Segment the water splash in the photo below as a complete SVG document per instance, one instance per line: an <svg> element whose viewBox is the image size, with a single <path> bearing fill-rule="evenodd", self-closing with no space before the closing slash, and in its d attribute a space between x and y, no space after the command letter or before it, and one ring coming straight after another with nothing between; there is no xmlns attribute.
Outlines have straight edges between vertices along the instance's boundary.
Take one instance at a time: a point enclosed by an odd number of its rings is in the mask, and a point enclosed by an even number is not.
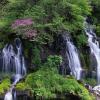
<svg viewBox="0 0 100 100"><path fill-rule="evenodd" d="M100 83L100 51L99 42L97 40L96 34L94 33L93 28L91 25L86 22L85 21L84 26L86 34L88 37L88 42L91 52L91 54L95 56L97 63L97 79L99 85Z"/></svg>
<svg viewBox="0 0 100 100"><path fill-rule="evenodd" d="M11 93L10 91L6 93L4 100L13 100L12 91Z"/></svg>

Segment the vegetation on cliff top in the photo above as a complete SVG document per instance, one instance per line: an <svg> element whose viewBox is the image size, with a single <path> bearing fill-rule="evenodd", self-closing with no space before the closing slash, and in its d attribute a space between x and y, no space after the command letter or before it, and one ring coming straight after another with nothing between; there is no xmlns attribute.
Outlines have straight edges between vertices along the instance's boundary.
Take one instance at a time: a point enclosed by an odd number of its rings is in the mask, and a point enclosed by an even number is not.
<svg viewBox="0 0 100 100"><path fill-rule="evenodd" d="M1 7L1 11L0 9L1 14L0 25L0 29L5 33L11 32L17 34L15 35L20 35L24 38L28 38L29 40L33 40L39 42L44 43L43 41L47 42L51 42L54 35L60 33L60 35L63 31L67 31L74 34L77 34L78 31L83 29L83 25L84 17L87 17L85 16L90 15L91 8L88 0L84 0L80 1L76 0L44 0L34 1L32 4L32 1L29 2L26 0L17 1L17 2L14 0L9 0L7 1L5 0L5 5ZM13 26L15 25L16 27Z"/></svg>

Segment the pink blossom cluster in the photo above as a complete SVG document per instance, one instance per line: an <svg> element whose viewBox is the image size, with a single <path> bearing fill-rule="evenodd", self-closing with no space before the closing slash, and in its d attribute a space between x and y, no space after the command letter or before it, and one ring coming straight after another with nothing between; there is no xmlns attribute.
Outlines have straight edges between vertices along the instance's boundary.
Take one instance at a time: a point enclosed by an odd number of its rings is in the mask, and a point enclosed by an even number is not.
<svg viewBox="0 0 100 100"><path fill-rule="evenodd" d="M33 23L32 19L30 18L26 18L28 19L19 19L15 20L13 24L12 25L13 30L14 29L20 26L26 26L34 24Z"/></svg>
<svg viewBox="0 0 100 100"><path fill-rule="evenodd" d="M26 31L25 33L25 37L29 38L30 39L34 37L36 37L37 33L37 31L35 30L29 29L31 30Z"/></svg>

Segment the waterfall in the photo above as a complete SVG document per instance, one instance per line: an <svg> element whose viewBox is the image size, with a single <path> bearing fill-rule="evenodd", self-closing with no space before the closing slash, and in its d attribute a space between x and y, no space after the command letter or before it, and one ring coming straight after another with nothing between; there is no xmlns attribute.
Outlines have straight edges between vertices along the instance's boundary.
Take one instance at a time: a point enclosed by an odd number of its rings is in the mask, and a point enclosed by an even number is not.
<svg viewBox="0 0 100 100"><path fill-rule="evenodd" d="M81 79L81 76L82 70L80 61L77 49L73 43L71 41L69 37L67 37L65 38L66 42L66 48L67 46L66 50L66 54L68 58L69 66L71 70L71 75L74 75L77 80Z"/></svg>
<svg viewBox="0 0 100 100"><path fill-rule="evenodd" d="M100 83L100 51L99 42L97 40L96 34L94 33L93 28L91 25L86 22L84 24L86 34L88 37L88 42L91 52L91 54L95 56L97 64L97 79L99 85Z"/></svg>
<svg viewBox="0 0 100 100"><path fill-rule="evenodd" d="M13 100L12 93L10 91L6 93L4 100Z"/></svg>
<svg viewBox="0 0 100 100"><path fill-rule="evenodd" d="M14 100L17 98L13 99L12 93L12 89L13 91L14 87L16 84L26 73L25 61L24 57L22 53L22 46L21 42L19 38L16 38L14 44L15 42L15 49L17 50L14 50L14 46L10 44L9 46L8 44L3 48L2 53L3 64L1 65L3 65L2 70L3 73L13 73L14 75L14 81L10 89L6 94L4 100ZM17 97L15 96L16 92L15 91L14 97Z"/></svg>

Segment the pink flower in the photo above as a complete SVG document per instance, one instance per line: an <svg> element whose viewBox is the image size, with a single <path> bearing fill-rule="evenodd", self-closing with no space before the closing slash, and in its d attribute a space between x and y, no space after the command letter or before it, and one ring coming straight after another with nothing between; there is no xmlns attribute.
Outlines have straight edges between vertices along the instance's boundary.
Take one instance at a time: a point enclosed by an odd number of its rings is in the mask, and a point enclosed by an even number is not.
<svg viewBox="0 0 100 100"><path fill-rule="evenodd" d="M28 19L19 19L15 20L13 24L12 25L13 30L14 29L20 26L26 26L34 24L33 23L32 19L30 18L26 18Z"/></svg>
<svg viewBox="0 0 100 100"><path fill-rule="evenodd" d="M26 31L25 33L25 37L30 38L36 37L37 33L37 31L35 30L31 30L33 29Z"/></svg>

